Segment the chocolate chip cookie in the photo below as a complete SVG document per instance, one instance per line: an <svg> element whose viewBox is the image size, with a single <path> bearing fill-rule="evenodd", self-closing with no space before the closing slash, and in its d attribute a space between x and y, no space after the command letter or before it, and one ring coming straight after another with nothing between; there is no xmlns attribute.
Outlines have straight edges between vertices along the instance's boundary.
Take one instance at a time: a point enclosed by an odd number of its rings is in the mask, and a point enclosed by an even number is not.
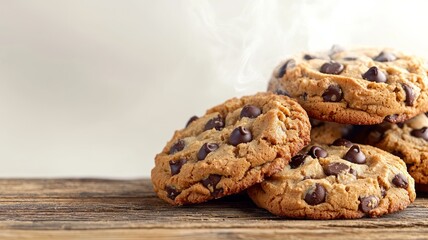
<svg viewBox="0 0 428 240"><path fill-rule="evenodd" d="M368 49L346 50L336 47L328 52L309 54L300 54L280 64L274 71L267 90L290 96L296 99L308 113L310 117L321 120L347 124L369 125L376 124L386 121L395 123L404 121L428 110L428 90L427 65L425 61L418 57L407 55L392 49Z"/></svg>
<svg viewBox="0 0 428 240"><path fill-rule="evenodd" d="M306 113L297 102L287 97L271 93L260 93L255 95L231 99L222 104L208 110L205 115L199 118L193 116L185 128L177 131L162 151L155 157L155 166L152 170L152 181L155 191L160 198L174 205L198 203L236 193L264 180L266 176L269 176L283 169L293 156L303 148L310 140L310 124Z"/></svg>
<svg viewBox="0 0 428 240"><path fill-rule="evenodd" d="M340 139L329 145L316 144L309 146L298 155L294 156L288 166L265 181L248 189L248 194L257 205L277 215L295 218L326 219L376 217L404 209L415 199L414 180L407 172L405 163L397 157L380 149L371 146L354 144L346 139Z"/></svg>
<svg viewBox="0 0 428 240"><path fill-rule="evenodd" d="M421 114L416 117L400 124L383 123L383 124L372 126L367 126L366 135L365 142L372 145L389 152L402 158L407 165L409 173L415 180L416 184L424 185L428 185L428 118L426 114ZM423 189L424 189L424 186L419 186ZM360 129L358 132L362 132Z"/></svg>

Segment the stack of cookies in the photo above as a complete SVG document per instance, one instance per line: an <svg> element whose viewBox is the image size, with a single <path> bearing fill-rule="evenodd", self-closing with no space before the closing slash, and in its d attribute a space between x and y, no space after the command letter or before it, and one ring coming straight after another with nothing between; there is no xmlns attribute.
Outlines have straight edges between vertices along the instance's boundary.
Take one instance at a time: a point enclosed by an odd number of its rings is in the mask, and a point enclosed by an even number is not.
<svg viewBox="0 0 428 240"><path fill-rule="evenodd" d="M415 183L422 190L428 189L428 118L425 114L428 110L428 68L423 59L401 53L391 49L369 49L347 50L334 46L330 51L323 53L301 54L283 62L275 69L268 86L268 92L232 99L208 110L204 116L191 118L184 129L176 131L173 137L156 157L152 177L154 189L160 198L174 205L193 204L241 192L246 189L249 196L257 205L277 215L296 218L325 219L375 217L405 209L415 198Z"/></svg>

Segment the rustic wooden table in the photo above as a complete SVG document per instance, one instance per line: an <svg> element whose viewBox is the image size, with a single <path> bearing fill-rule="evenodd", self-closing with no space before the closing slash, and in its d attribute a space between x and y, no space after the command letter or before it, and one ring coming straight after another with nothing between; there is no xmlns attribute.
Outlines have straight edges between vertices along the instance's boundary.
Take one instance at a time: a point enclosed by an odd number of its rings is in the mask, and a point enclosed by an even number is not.
<svg viewBox="0 0 428 240"><path fill-rule="evenodd" d="M49 180L35 179L24 180L0 180L0 239L44 239L48 238L75 239L180 239L299 239L303 238L312 239L428 239L428 195L419 195L415 203L402 212L375 219L320 221L282 219L256 207L247 196L243 195L229 197L194 206L172 207L156 197L148 179L126 181L95 179L53 179Z"/></svg>

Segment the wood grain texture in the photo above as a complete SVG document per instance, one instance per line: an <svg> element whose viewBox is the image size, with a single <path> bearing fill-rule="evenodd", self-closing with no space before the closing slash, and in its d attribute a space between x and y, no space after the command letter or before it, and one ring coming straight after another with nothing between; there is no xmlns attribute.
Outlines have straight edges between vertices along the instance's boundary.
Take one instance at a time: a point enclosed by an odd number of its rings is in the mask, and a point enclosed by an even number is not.
<svg viewBox="0 0 428 240"><path fill-rule="evenodd" d="M173 207L158 199L152 189L150 180L130 180L74 179L28 179L24 180L0 180L0 239L45 239L51 237L66 239L86 238L97 239L203 239L317 239L321 238L328 239L428 239L428 195L419 194L417 200L404 211L375 219L318 221L310 220L293 220L276 217L264 210L256 207L246 195L238 195L193 206Z"/></svg>

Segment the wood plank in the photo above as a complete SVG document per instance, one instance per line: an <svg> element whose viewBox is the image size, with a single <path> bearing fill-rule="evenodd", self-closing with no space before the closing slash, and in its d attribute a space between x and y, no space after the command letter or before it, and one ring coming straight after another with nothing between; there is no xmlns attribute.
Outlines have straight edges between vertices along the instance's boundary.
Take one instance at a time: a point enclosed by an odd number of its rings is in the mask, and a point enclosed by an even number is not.
<svg viewBox="0 0 428 240"><path fill-rule="evenodd" d="M177 239L225 239L236 238L240 239L265 238L281 239L288 237L316 239L322 236L328 239L338 239L342 238L355 239L370 234L370 238L388 239L403 238L424 239L428 231L428 195L419 194L416 202L401 212L374 219L315 221L311 220L295 220L280 218L256 207L245 194L237 195L193 206L173 207L158 199L152 189L150 181L146 179L136 180L70 179L14 179L12 180L0 180L0 238L5 239L43 239L54 236L69 240L78 236L87 238L120 239L167 239L173 237Z"/></svg>

